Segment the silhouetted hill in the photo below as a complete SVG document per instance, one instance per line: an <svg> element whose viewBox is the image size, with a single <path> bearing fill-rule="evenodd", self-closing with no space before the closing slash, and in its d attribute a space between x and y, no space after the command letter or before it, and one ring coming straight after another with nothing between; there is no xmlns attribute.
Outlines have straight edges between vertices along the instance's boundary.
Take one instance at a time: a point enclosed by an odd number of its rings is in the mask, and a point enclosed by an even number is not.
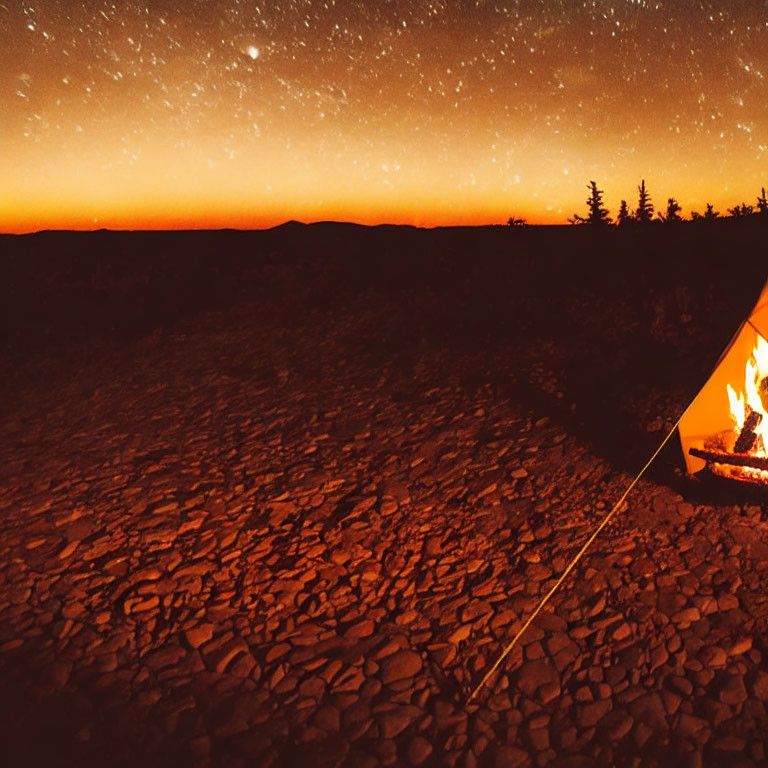
<svg viewBox="0 0 768 768"><path fill-rule="evenodd" d="M649 322L648 297L687 292L694 305L692 321L700 331L717 330L720 338L731 332L764 280L766 229L748 221L725 221L699 226L658 226L597 230L587 227L499 227L422 229L390 226L372 227L333 222L305 225L293 221L268 231L95 232L91 233L53 232L0 238L4 313L1 343L8 353L20 354L94 337L131 337L209 309L220 309L244 302L275 306L277 311L299 314L317 310L327 311L369 292L387 293L412 303L415 327L425 322L436 335L461 334L461 327L483 327L490 337L501 339L537 325L567 332L617 323L617 308L630 307L637 323ZM696 311L704 296L713 295L712 311ZM441 305L426 317L423 307L436 297ZM575 302L589 304L578 317L569 308Z"/></svg>

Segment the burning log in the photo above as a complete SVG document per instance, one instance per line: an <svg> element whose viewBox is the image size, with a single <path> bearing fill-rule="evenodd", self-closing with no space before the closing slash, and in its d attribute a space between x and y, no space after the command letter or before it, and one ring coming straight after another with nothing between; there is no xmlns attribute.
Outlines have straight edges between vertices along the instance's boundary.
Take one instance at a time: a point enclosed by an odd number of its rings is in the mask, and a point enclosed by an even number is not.
<svg viewBox="0 0 768 768"><path fill-rule="evenodd" d="M749 412L744 422L744 425L734 446L734 452L738 454L748 453L754 446L757 436L755 431L762 421L762 414L749 408Z"/></svg>
<svg viewBox="0 0 768 768"><path fill-rule="evenodd" d="M752 468L764 471L768 471L768 457L755 456L707 450L702 450L694 447L689 449L690 455L704 460L708 462L732 466Z"/></svg>

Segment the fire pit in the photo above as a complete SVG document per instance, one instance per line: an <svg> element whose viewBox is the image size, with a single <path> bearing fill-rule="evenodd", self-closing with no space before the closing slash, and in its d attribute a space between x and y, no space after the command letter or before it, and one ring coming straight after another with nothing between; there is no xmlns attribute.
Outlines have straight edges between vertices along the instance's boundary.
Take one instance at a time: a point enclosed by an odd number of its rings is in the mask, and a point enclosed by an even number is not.
<svg viewBox="0 0 768 768"><path fill-rule="evenodd" d="M732 430L714 436L705 442L705 449L690 448L689 453L708 462L710 470L715 474L733 479L768 484L768 399L768 364L768 342L759 335L752 357L747 361L743 390L738 393L729 383L726 389L734 426Z"/></svg>
<svg viewBox="0 0 768 768"><path fill-rule="evenodd" d="M766 285L755 308L740 328L722 356L709 380L681 419L679 433L688 471L692 474L706 467L712 474L747 483L768 486L768 283Z"/></svg>

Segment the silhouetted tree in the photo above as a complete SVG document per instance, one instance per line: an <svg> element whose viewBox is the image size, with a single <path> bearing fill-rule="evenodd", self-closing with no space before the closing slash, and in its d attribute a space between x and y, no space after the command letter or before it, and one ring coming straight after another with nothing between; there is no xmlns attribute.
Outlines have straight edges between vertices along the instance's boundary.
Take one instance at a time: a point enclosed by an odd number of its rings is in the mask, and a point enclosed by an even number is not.
<svg viewBox="0 0 768 768"><path fill-rule="evenodd" d="M507 222L508 226L522 228L527 226L527 221L523 218L510 217Z"/></svg>
<svg viewBox="0 0 768 768"><path fill-rule="evenodd" d="M587 219L588 223L594 225L604 225L612 223L609 215L609 211L603 207L603 197L604 191L597 188L596 181L591 181L587 188L591 191L586 203L589 209L589 213Z"/></svg>
<svg viewBox="0 0 768 768"><path fill-rule="evenodd" d="M732 208L728 208L728 213L735 218L742 218L750 216L754 213L754 207L743 202L741 205L737 205Z"/></svg>
<svg viewBox="0 0 768 768"><path fill-rule="evenodd" d="M609 215L609 211L603 207L603 202L602 198L604 191L597 188L596 181L591 181L587 187L590 191L590 195L586 201L589 211L587 217L583 217L577 213L574 213L573 217L568 219L569 223L576 225L584 224L601 225L608 225L612 221Z"/></svg>
<svg viewBox="0 0 768 768"><path fill-rule="evenodd" d="M647 191L644 178L638 188L639 195L638 200L638 206L635 213L635 219L641 223L650 223L653 217L654 207L651 201L650 196Z"/></svg>
<svg viewBox="0 0 768 768"><path fill-rule="evenodd" d="M659 218L666 223L677 222L683 221L680 215L682 209L675 198L669 198L667 203L666 214L659 214Z"/></svg>
<svg viewBox="0 0 768 768"><path fill-rule="evenodd" d="M712 204L707 203L704 215L696 211L692 211L691 217L692 221L711 221L719 217L719 212L715 211Z"/></svg>
<svg viewBox="0 0 768 768"><path fill-rule="evenodd" d="M757 202L758 212L761 214L768 214L768 198L766 198L766 191L764 186L761 190L761 195L757 197Z"/></svg>
<svg viewBox="0 0 768 768"><path fill-rule="evenodd" d="M621 200L620 207L617 217L617 224L620 226L625 225L631 223L633 219L628 207L626 200Z"/></svg>

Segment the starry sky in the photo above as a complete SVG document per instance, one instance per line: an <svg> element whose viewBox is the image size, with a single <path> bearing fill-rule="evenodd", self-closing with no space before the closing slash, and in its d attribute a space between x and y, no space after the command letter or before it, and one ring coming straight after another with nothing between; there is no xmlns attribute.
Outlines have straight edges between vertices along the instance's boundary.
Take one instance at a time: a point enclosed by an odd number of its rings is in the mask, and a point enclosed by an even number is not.
<svg viewBox="0 0 768 768"><path fill-rule="evenodd" d="M0 0L0 230L21 232L47 228L267 227L289 219L409 223L418 225L504 223L512 214L534 223L563 223L575 212L586 213L587 181L596 179L614 216L621 197L636 205L638 183L644 177L657 210L675 195L687 216L711 200L721 211L743 200L751 204L768 178L768 2L764 0L189 0Z"/></svg>

